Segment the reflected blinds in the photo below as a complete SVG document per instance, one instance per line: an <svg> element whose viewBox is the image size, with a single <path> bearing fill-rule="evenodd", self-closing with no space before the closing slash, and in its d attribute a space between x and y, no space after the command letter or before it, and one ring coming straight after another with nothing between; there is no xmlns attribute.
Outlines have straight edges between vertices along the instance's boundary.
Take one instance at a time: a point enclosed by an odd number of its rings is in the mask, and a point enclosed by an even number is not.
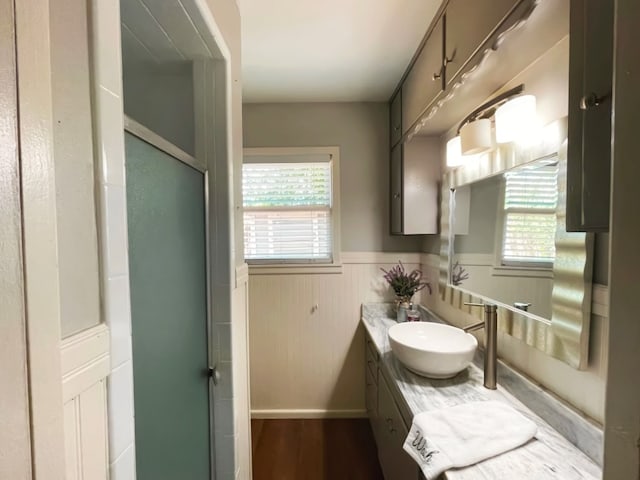
<svg viewBox="0 0 640 480"><path fill-rule="evenodd" d="M552 264L555 256L556 211L558 196L557 182L558 172L557 164L553 164L505 173L505 199L504 208L505 216L502 255L502 263L506 265L513 264Z"/></svg>
<svg viewBox="0 0 640 480"><path fill-rule="evenodd" d="M302 161L275 163L244 163L243 168L244 242L245 252L245 259L251 263L307 263L311 262L326 263L332 261L332 178L330 155L319 156L314 154L313 159L322 161ZM305 159L298 156L296 160Z"/></svg>

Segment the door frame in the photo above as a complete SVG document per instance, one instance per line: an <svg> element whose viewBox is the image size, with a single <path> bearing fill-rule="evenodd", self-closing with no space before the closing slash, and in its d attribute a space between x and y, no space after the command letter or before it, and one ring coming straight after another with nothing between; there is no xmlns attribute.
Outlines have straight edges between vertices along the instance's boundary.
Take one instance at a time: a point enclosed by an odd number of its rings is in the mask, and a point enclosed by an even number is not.
<svg viewBox="0 0 640 480"><path fill-rule="evenodd" d="M31 428L31 461L33 478L65 479L65 446L60 345L61 340L57 226L54 158L53 153L53 128L49 0L15 1L13 3L15 14L15 47L18 91L17 98L19 140L24 298L27 369L24 373L28 379Z"/></svg>
<svg viewBox="0 0 640 480"><path fill-rule="evenodd" d="M12 445L11 452L0 461L0 478L30 478L32 473L28 364L27 359L26 321L23 261L23 237L21 203L21 181L18 126L18 102L16 52L16 30L14 4L13 0L0 0L0 43L9 47L0 50L0 103L3 113L0 119L0 214L0 258L3 266L0 270L0 303L3 307L3 319L0 323L0 337L2 341L0 354L0 445Z"/></svg>

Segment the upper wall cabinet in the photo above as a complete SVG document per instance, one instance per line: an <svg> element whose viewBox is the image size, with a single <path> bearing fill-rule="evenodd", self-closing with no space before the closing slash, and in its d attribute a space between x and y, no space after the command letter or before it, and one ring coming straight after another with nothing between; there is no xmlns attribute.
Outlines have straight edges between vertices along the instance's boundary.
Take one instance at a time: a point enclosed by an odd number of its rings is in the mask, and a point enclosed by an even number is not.
<svg viewBox="0 0 640 480"><path fill-rule="evenodd" d="M391 102L390 113L390 122L391 128L390 137L391 147L395 146L399 142L402 137L403 132L402 129L402 95L400 90L395 96Z"/></svg>
<svg viewBox="0 0 640 480"><path fill-rule="evenodd" d="M613 2L596 0L571 0L570 21L571 34L570 41L569 102L567 222L567 231L609 231L609 208L611 153L611 133L613 58Z"/></svg>
<svg viewBox="0 0 640 480"><path fill-rule="evenodd" d="M440 135L449 129L543 54L568 35L569 29L569 13L568 2L555 0L448 0L442 5L404 77L400 87L402 110L401 132L405 138L418 133L422 135Z"/></svg>
<svg viewBox="0 0 640 480"><path fill-rule="evenodd" d="M406 131L416 120L420 115L433 101L443 89L443 48L444 28L442 17L435 25L421 50L402 87L402 128Z"/></svg>
<svg viewBox="0 0 640 480"><path fill-rule="evenodd" d="M488 38L497 26L501 24L504 19L519 0L476 0L472 1L466 0L451 0L446 8L445 19L445 56L443 63L446 69L446 84L450 85L466 63Z"/></svg>
<svg viewBox="0 0 640 480"><path fill-rule="evenodd" d="M392 234L403 235L432 234L438 233L438 196L440 175L439 139L435 137L416 136L412 140L398 144L391 150L390 177L390 188L391 192L390 207L390 229Z"/></svg>

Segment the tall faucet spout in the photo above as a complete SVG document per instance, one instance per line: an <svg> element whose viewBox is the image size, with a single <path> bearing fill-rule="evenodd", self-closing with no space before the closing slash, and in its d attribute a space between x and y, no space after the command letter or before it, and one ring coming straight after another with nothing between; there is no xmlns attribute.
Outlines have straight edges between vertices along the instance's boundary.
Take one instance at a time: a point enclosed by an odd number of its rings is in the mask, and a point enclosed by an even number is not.
<svg viewBox="0 0 640 480"><path fill-rule="evenodd" d="M464 305L484 307L484 321L469 326L464 329L465 333L485 327L485 332L484 373L484 386L489 389L495 390L497 387L497 306L492 304L482 304L466 303Z"/></svg>

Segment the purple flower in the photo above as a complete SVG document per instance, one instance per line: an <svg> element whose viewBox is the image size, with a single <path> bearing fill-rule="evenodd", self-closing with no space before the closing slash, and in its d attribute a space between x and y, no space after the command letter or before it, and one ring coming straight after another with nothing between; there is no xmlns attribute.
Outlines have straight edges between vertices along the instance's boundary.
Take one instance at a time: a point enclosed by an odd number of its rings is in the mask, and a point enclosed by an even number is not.
<svg viewBox="0 0 640 480"><path fill-rule="evenodd" d="M409 273L407 273L401 261L399 263L390 269L388 271L382 268L381 269L384 273L383 278L387 281L398 297L409 299L417 292L425 288L427 288L430 294L432 293L431 285L427 282L422 280L423 276L422 271L415 269Z"/></svg>

